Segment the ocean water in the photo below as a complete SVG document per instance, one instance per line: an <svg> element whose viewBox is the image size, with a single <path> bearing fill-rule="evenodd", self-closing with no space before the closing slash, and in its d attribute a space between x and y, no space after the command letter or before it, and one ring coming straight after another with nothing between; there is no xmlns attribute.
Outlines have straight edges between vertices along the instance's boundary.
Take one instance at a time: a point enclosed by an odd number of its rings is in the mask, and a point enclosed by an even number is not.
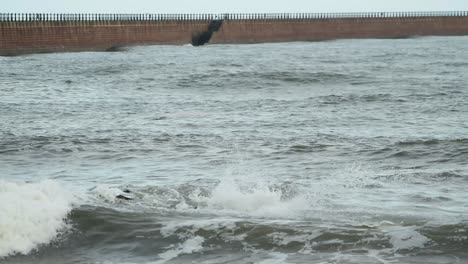
<svg viewBox="0 0 468 264"><path fill-rule="evenodd" d="M171 263L357 263L468 263L468 37L428 37L393 40L345 40L321 42L246 45L170 46L133 47L119 52L100 53L92 52L0 57L0 264L41 263L45 264L78 263L108 264ZM116 199L119 194L132 200Z"/></svg>

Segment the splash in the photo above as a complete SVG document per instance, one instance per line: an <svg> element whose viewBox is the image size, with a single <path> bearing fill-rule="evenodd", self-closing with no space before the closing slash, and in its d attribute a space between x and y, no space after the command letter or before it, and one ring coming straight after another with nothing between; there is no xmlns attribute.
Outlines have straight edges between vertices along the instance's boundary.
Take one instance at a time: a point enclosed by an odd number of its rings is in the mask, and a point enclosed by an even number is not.
<svg viewBox="0 0 468 264"><path fill-rule="evenodd" d="M182 254L191 254L196 252L200 252L203 248L202 243L204 242L204 238L199 236L198 236L191 238L180 244L175 248L167 251L158 255L163 259L160 261L156 263L164 263L177 257Z"/></svg>
<svg viewBox="0 0 468 264"><path fill-rule="evenodd" d="M408 227L395 226L393 227L388 227L384 229L390 238L390 242L393 246L393 251L405 250L409 250L417 248L424 248L431 240L425 236L416 231L416 227L406 226Z"/></svg>
<svg viewBox="0 0 468 264"><path fill-rule="evenodd" d="M42 245L46 245L52 242L58 235L69 227L65 220L72 209L76 198L56 182L48 180L36 183L18 183L8 182L0 180L0 217L0 259L6 257L17 254L28 254Z"/></svg>
<svg viewBox="0 0 468 264"><path fill-rule="evenodd" d="M213 191L209 196L192 195L191 198L199 204L202 209L209 210L216 212L232 213L244 215L260 217L293 218L297 217L310 207L309 203L304 196L287 197L285 190L263 183L259 183L243 185L231 180L226 180L217 185Z"/></svg>

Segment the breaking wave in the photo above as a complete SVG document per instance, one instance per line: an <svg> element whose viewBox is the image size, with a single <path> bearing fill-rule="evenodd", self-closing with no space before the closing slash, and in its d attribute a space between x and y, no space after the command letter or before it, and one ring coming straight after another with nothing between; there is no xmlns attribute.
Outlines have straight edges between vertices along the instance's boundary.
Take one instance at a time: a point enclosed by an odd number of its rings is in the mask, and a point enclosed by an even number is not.
<svg viewBox="0 0 468 264"><path fill-rule="evenodd" d="M72 195L59 184L48 180L36 183L17 183L0 180L0 210L1 214L0 221L0 258L16 254L28 254L32 251L43 245L47 245L56 239L62 233L69 229L70 225L67 222L67 217L73 208L76 198Z"/></svg>

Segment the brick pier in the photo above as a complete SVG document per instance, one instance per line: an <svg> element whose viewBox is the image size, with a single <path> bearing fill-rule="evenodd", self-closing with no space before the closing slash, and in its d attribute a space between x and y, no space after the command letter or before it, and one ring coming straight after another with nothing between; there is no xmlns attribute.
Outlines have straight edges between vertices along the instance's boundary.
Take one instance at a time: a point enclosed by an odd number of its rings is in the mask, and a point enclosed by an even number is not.
<svg viewBox="0 0 468 264"><path fill-rule="evenodd" d="M385 12L363 13L331 13L257 14L92 14L0 14L0 55L17 55L30 53L84 51L101 51L123 46L168 44L179 45L191 43L194 36L207 30L212 21L222 21L222 26L212 36L209 42L217 44L311 41L351 38L402 38L414 36L455 36L468 35L468 11L458 12Z"/></svg>

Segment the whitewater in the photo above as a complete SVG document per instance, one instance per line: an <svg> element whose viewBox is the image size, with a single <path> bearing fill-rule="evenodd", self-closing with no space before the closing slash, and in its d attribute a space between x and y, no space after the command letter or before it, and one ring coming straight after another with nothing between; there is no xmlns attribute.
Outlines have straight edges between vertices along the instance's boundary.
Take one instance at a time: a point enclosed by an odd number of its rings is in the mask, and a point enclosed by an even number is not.
<svg viewBox="0 0 468 264"><path fill-rule="evenodd" d="M394 40L345 40L321 42L242 45L174 46L148 46L127 48L117 52L92 52L32 55L0 58L0 263L16 264L45 263L153 264L160 263L347 263L468 263L468 125L467 120L468 106L466 37L426 37Z"/></svg>

